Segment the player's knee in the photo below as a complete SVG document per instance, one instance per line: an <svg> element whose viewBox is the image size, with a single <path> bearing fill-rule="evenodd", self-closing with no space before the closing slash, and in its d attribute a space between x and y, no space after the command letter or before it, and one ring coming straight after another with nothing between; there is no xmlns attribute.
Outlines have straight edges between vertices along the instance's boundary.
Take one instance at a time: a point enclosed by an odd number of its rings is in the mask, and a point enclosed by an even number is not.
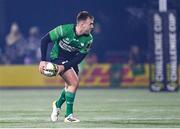
<svg viewBox="0 0 180 129"><path fill-rule="evenodd" d="M78 87L79 85L79 80L78 79L76 80L71 81L71 85L75 87Z"/></svg>
<svg viewBox="0 0 180 129"><path fill-rule="evenodd" d="M79 86L79 80L78 80L74 82L74 86L77 87Z"/></svg>

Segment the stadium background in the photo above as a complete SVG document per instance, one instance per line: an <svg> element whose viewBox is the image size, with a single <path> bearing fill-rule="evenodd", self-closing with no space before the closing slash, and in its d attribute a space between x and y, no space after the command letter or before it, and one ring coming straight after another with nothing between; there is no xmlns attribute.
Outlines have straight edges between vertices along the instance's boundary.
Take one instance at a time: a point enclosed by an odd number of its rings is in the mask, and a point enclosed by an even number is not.
<svg viewBox="0 0 180 129"><path fill-rule="evenodd" d="M154 0L147 0L143 1L133 0L129 0L113 1L112 3L109 1L104 2L100 1L93 2L89 0L85 2L78 0L70 2L54 0L53 2L40 0L36 1L27 1L19 0L15 1L5 0L1 0L1 6L0 34L1 38L0 61L1 65L0 70L1 77L0 84L1 87L12 86L32 86L34 87L42 85L46 86L58 86L59 79L53 79L45 78L38 73L37 68L34 64L38 64L40 56L39 48L41 36L60 24L71 23L75 23L75 17L78 12L82 10L87 10L93 14L95 18L94 43L90 54L82 65L86 70L82 71L82 86L113 86L117 87L124 86L140 86L147 87L149 83L148 54L148 17L147 15L150 10L158 10L158 1ZM178 15L180 5L178 1L168 1L168 8L176 10ZM24 64L27 66L16 66L14 66ZM177 34L179 38L179 30ZM18 72L22 73L17 75ZM8 65L14 65L12 67ZM28 66L33 64L34 66ZM60 85L63 86L62 82Z"/></svg>
<svg viewBox="0 0 180 129"><path fill-rule="evenodd" d="M106 1L98 0L94 1L90 0L75 0L73 1L61 0L0 0L0 127L38 127L42 128L67 127L72 127L63 123L51 123L48 118L51 110L51 102L58 97L59 90L65 85L60 77L49 78L42 75L38 72L38 64L40 60L40 38L53 28L61 24L71 23L75 23L76 16L79 11L86 10L90 12L95 18L94 42L89 55L81 64L81 72L80 76L81 80L77 96L77 103L75 106L75 110L82 120L81 124L75 124L73 127L135 127L180 127L179 92L169 93L155 93L149 92L150 73L149 66L149 58L148 47L149 43L148 26L148 15L150 10L158 10L158 0L120 0ZM168 9L175 10L177 15L177 46L179 51L180 33L180 0L167 0ZM180 67L178 72L180 75ZM52 46L50 45L49 52ZM180 50L177 54L180 55Z"/></svg>

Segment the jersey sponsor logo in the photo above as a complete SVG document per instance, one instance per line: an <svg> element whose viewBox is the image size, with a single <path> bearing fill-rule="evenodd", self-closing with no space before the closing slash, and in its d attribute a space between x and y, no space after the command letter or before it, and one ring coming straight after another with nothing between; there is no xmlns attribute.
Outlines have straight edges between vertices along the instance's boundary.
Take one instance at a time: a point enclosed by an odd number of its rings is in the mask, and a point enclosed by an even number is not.
<svg viewBox="0 0 180 129"><path fill-rule="evenodd" d="M63 42L67 44L71 44L70 43L68 40L70 39L66 40L68 39L64 40L66 39L62 39Z"/></svg>
<svg viewBox="0 0 180 129"><path fill-rule="evenodd" d="M61 63L64 64L68 62L68 60L64 61Z"/></svg>
<svg viewBox="0 0 180 129"><path fill-rule="evenodd" d="M59 45L61 48L67 51L72 52L78 51L78 49L69 45L68 44L70 43L65 40L60 40Z"/></svg>
<svg viewBox="0 0 180 129"><path fill-rule="evenodd" d="M73 41L79 42L79 40L74 38Z"/></svg>
<svg viewBox="0 0 180 129"><path fill-rule="evenodd" d="M69 41L69 38L65 38L66 41Z"/></svg>
<svg viewBox="0 0 180 129"><path fill-rule="evenodd" d="M84 45L85 44L81 42L80 44L83 48Z"/></svg>

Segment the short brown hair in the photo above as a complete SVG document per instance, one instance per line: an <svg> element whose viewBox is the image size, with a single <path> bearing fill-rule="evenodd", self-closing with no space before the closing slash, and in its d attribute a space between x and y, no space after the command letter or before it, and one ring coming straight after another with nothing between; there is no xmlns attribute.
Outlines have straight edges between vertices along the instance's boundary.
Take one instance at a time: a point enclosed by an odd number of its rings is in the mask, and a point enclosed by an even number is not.
<svg viewBox="0 0 180 129"><path fill-rule="evenodd" d="M77 23L80 21L86 20L87 18L94 19L94 17L86 11L83 11L79 12L76 19Z"/></svg>

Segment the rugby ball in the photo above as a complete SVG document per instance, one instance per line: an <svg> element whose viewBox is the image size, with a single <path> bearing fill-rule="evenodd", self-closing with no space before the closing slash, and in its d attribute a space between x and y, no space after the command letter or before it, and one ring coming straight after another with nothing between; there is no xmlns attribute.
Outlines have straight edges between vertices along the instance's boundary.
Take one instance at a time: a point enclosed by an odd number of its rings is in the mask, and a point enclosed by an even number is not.
<svg viewBox="0 0 180 129"><path fill-rule="evenodd" d="M43 70L43 75L48 76L46 77L51 77L56 76L56 75L58 71L58 69L57 65L50 62L47 62Z"/></svg>

